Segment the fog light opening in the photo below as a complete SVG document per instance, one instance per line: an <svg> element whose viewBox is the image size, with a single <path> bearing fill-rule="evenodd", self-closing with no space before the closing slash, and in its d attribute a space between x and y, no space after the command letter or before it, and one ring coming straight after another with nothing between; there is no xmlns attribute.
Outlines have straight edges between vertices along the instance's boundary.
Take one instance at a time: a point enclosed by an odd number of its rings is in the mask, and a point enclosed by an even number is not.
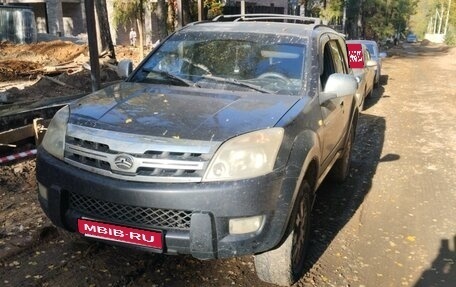
<svg viewBox="0 0 456 287"><path fill-rule="evenodd" d="M229 233L233 235L250 233L258 231L261 227L263 224L264 218L263 214L258 216L247 217L241 218L234 218L229 220Z"/></svg>
<svg viewBox="0 0 456 287"><path fill-rule="evenodd" d="M45 186L38 182L38 186L39 192L40 195L43 199L48 200L48 190Z"/></svg>

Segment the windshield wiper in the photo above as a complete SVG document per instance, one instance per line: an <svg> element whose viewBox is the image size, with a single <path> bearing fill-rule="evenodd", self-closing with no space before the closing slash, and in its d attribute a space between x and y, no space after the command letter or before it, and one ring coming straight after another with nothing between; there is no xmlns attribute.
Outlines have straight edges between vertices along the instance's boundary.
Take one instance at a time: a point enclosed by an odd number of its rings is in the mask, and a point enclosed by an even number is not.
<svg viewBox="0 0 456 287"><path fill-rule="evenodd" d="M194 82L191 81L175 75L165 71L157 70L143 67L141 70L142 72L151 73L157 74L167 79L173 80L178 82L187 86L196 86Z"/></svg>
<svg viewBox="0 0 456 287"><path fill-rule="evenodd" d="M244 82L242 82L233 78L226 78L209 75L201 75L201 77L205 79L209 79L222 82L225 82L239 86L249 88L253 90L258 91L264 93L272 94L275 92L269 91L271 90L263 89L262 87L252 84Z"/></svg>

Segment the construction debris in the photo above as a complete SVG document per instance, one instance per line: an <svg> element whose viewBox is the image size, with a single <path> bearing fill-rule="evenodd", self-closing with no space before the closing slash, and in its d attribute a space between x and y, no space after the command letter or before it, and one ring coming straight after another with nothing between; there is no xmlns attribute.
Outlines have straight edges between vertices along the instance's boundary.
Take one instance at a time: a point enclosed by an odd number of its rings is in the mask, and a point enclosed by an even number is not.
<svg viewBox="0 0 456 287"><path fill-rule="evenodd" d="M46 128L55 112L63 106L78 98L82 97L91 92L91 82L90 71L85 67L89 64L88 47L84 44L78 44L67 41L56 40L48 42L41 42L33 44L16 44L5 42L0 42L0 157L11 156L24 150L24 144L32 146L28 149L38 145L43 137ZM100 59L100 78L102 87L121 81L117 73L117 65L116 61L106 56ZM119 46L116 50L117 60L129 59L137 64L140 60L136 48ZM2 158L1 164L7 160Z"/></svg>

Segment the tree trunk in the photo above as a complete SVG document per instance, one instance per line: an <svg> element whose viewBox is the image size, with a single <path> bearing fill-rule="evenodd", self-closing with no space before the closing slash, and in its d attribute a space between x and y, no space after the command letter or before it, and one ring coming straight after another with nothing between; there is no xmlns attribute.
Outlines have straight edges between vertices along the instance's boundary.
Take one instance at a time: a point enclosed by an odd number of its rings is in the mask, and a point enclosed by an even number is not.
<svg viewBox="0 0 456 287"><path fill-rule="evenodd" d="M84 3L85 4L86 18L87 29L89 50L90 60L90 64L91 70L90 68L92 87L92 93L100 89L100 75L99 56L98 52L96 25L95 17L94 0L85 0Z"/></svg>
<svg viewBox="0 0 456 287"><path fill-rule="evenodd" d="M166 38L168 34L167 25L167 17L168 11L166 5L166 0L158 0L157 3L156 9L154 11L157 21L157 27L156 27L158 34L159 40L161 41Z"/></svg>
<svg viewBox="0 0 456 287"><path fill-rule="evenodd" d="M304 15L301 16L307 16L305 17L309 16L308 5L308 0L302 0L301 3L302 6L303 4L304 11ZM300 11L299 12L300 14Z"/></svg>
<svg viewBox="0 0 456 287"><path fill-rule="evenodd" d="M168 13L167 15L168 31L171 33L175 31L177 25L176 24L177 15L176 14L176 7L174 1L168 1Z"/></svg>
<svg viewBox="0 0 456 287"><path fill-rule="evenodd" d="M106 52L108 56L115 61L116 61L115 51L111 35L109 21L106 4L106 0L97 0L99 1L94 1L98 18L98 23L97 27L99 40L98 45L98 51L101 56Z"/></svg>
<svg viewBox="0 0 456 287"><path fill-rule="evenodd" d="M184 26L192 22L190 11L191 10L189 2L191 1L182 1L182 8L181 6L182 12L182 26Z"/></svg>
<svg viewBox="0 0 456 287"><path fill-rule="evenodd" d="M137 23L139 38L139 47L140 59L142 60L144 57L144 36L143 38L144 29L143 24L144 26L142 19L136 19Z"/></svg>

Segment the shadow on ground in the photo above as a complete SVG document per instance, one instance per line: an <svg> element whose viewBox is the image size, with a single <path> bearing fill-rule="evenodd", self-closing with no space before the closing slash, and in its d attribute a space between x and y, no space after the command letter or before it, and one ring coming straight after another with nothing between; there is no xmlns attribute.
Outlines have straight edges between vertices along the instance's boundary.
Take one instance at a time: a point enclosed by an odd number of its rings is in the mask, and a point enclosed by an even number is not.
<svg viewBox="0 0 456 287"><path fill-rule="evenodd" d="M432 263L431 267L425 271L423 273L420 278L413 287L426 287L430 286L437 287L450 287L455 286L456 282L456 268L455 264L456 260L456 235L453 238L453 249L450 248L450 240L446 239L442 239L439 251L439 253Z"/></svg>
<svg viewBox="0 0 456 287"><path fill-rule="evenodd" d="M325 252L338 233L351 219L363 202L372 187L372 180L377 168L379 162L388 161L394 161L399 159L401 155L393 154L389 154L381 157L385 136L386 123L385 118L362 113L359 119L349 179L345 183L341 185L325 180L317 193L317 198L312 215L312 230L310 247L307 260L307 265L309 271L302 280L307 281L318 272L318 265L316 265L319 259ZM366 107L370 107L380 100L385 90L381 85L366 103ZM385 84L388 78L384 75L382 83Z"/></svg>

